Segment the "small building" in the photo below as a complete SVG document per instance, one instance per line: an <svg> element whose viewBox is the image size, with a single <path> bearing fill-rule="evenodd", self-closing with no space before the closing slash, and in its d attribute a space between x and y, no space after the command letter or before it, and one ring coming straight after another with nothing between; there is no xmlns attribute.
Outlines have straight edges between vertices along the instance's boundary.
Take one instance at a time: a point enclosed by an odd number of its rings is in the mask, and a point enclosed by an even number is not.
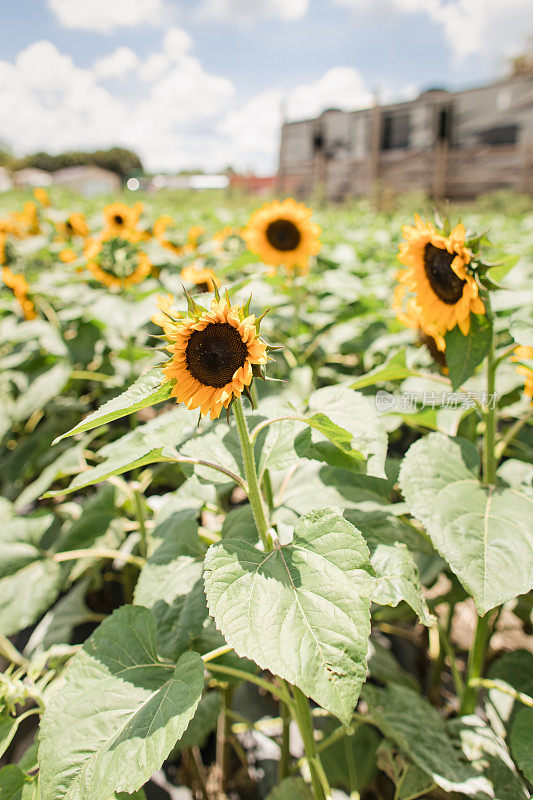
<svg viewBox="0 0 533 800"><path fill-rule="evenodd" d="M86 197L102 194L114 194L120 191L121 187L121 179L115 172L107 170L95 165L86 165L82 166L76 166L60 169L53 173L53 184L63 186Z"/></svg>
<svg viewBox="0 0 533 800"><path fill-rule="evenodd" d="M229 178L223 174L207 174L201 173L197 174L185 173L173 175L171 174L159 174L154 176L150 183L150 188L155 191L162 189L183 190L191 189L196 190L225 189L229 184Z"/></svg>
<svg viewBox="0 0 533 800"><path fill-rule="evenodd" d="M399 192L418 190L434 197L471 198L481 193L507 188L520 192L533 193L533 72L518 73L491 85L454 92L438 89L427 90L414 100L348 112L332 109L324 111L318 118L283 124L279 166L278 191L305 197L318 187L323 188L328 199L339 200L348 195L367 195L378 185Z"/></svg>
<svg viewBox="0 0 533 800"><path fill-rule="evenodd" d="M13 179L15 186L19 188L32 188L48 186L53 183L53 177L51 173L34 167L28 167L14 172Z"/></svg>
<svg viewBox="0 0 533 800"><path fill-rule="evenodd" d="M8 191L13 188L13 182L10 174L6 168L0 166L0 192Z"/></svg>
<svg viewBox="0 0 533 800"><path fill-rule="evenodd" d="M266 196L275 192L277 180L277 176L273 175L267 176L258 176L254 174L247 174L243 175L235 173L230 173L229 181L231 188L239 189L246 192L260 196Z"/></svg>

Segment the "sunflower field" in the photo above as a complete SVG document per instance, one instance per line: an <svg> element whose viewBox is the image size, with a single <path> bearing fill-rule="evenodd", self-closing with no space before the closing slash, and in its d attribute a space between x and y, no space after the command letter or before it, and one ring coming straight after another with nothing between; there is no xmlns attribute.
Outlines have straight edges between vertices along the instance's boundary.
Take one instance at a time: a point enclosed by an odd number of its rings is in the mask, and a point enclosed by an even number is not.
<svg viewBox="0 0 533 800"><path fill-rule="evenodd" d="M5 193L0 202L0 800L220 800L416 800L528 800L533 788L533 205L525 198L499 195L438 214L423 197L386 198L315 209L291 198L263 203L239 195L167 193L102 201L37 188L34 193Z"/></svg>

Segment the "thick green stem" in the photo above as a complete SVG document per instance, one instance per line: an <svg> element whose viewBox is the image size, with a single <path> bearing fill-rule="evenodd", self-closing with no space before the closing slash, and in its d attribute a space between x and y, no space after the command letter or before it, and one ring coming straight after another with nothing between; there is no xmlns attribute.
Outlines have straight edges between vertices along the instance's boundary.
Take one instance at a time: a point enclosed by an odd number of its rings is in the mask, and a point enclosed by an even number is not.
<svg viewBox="0 0 533 800"><path fill-rule="evenodd" d="M139 546L139 551L142 558L146 558L148 548L146 524L143 502L143 498L140 491L138 489L134 489L135 512L139 526L140 539Z"/></svg>
<svg viewBox="0 0 533 800"><path fill-rule="evenodd" d="M492 332L490 344L486 359L486 384L487 402L484 415L485 428L483 442L483 480L485 484L492 486L495 482L496 464L495 447L497 422L495 390L495 378L497 363L495 359L494 322L488 292L484 299L487 315L492 323Z"/></svg>
<svg viewBox="0 0 533 800"><path fill-rule="evenodd" d="M491 340L486 359L486 383L487 403L484 415L485 426L483 440L483 483L490 487L494 486L496 478L496 456L495 451L497 422L495 388L495 379L497 364L495 357L495 347L494 320L490 300L489 292L485 292L483 299L487 314L492 326ZM478 616L474 640L469 653L464 693L461 703L461 714L470 714L474 712L479 694L479 685L477 681L482 675L492 630L491 619L492 615L488 613L482 617Z"/></svg>
<svg viewBox="0 0 533 800"><path fill-rule="evenodd" d="M482 677L488 643L489 643L492 629L491 623L491 614L487 613L484 617L478 617L476 630L473 644L469 654L467 669L466 686L461 705L461 714L472 714L475 709L479 692L479 686L478 679Z"/></svg>
<svg viewBox="0 0 533 800"><path fill-rule="evenodd" d="M281 703L280 708L282 720L282 737L280 759L278 767L278 781L280 782L289 775L290 753L290 721L291 719L290 710L286 704Z"/></svg>
<svg viewBox="0 0 533 800"><path fill-rule="evenodd" d="M272 543L268 531L266 511L258 481L253 447L245 417L241 399L236 397L232 406L240 440L247 486L247 492L257 529L264 547L267 551L272 549Z"/></svg>
<svg viewBox="0 0 533 800"><path fill-rule="evenodd" d="M303 742L307 762L309 767L315 800L327 800L332 795L319 757L314 735L313 723L307 698L298 687L293 687L293 701L291 709L295 720L299 727Z"/></svg>
<svg viewBox="0 0 533 800"><path fill-rule="evenodd" d="M310 771L316 800L329 800L331 794L325 773L316 748L311 715L307 698L296 686L292 687L293 698L288 698L289 685L285 683L287 691L268 686L269 691L287 704L300 730ZM254 454L253 444L246 421L241 399L236 397L232 406L240 440L247 486L247 492L257 529L266 551L273 550L273 545L268 529L266 509L259 485ZM208 664L208 669L231 672L231 668L221 668L217 665ZM257 676L246 676L248 680L259 683ZM286 713L282 710L282 716Z"/></svg>

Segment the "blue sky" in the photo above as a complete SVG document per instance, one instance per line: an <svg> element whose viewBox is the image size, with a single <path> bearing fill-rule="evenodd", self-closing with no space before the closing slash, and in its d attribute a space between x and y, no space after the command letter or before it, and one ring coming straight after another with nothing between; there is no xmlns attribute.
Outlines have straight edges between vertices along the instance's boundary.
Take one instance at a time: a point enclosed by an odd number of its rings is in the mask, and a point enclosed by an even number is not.
<svg viewBox="0 0 533 800"><path fill-rule="evenodd" d="M6 1L0 33L0 106L6 111L0 120L0 138L19 152L124 144L137 149L150 169L174 169L195 166L217 169L231 163L240 168L267 172L274 168L282 100L291 118L312 116L325 107L360 107L368 103L373 89L378 89L384 101L412 96L419 90L433 86L453 88L482 83L504 73L508 57L526 47L526 34L531 31L529 0L215 0L19 0L15 3Z"/></svg>

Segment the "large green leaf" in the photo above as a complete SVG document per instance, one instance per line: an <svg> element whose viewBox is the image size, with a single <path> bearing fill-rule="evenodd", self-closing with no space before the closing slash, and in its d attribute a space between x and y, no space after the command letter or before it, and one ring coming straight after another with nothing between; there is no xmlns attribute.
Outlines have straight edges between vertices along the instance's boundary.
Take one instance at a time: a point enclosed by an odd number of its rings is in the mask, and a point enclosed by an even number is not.
<svg viewBox="0 0 533 800"><path fill-rule="evenodd" d="M313 800L313 796L309 787L301 777L289 777L280 782L268 795L267 800Z"/></svg>
<svg viewBox="0 0 533 800"><path fill-rule="evenodd" d="M84 420L73 428L56 439L54 444L66 437L89 430L135 412L141 409L169 399L172 386L170 381L165 383L160 369L154 369L139 378L123 393L109 401L96 411L87 416Z"/></svg>
<svg viewBox="0 0 533 800"><path fill-rule="evenodd" d="M452 385L454 391L461 387L487 355L492 337L492 326L488 318L484 315L470 314L470 327L468 335L464 337L458 325L445 335L446 347L446 360Z"/></svg>
<svg viewBox="0 0 533 800"><path fill-rule="evenodd" d="M372 726L362 724L354 728L345 728L343 734L329 745L320 749L320 756L331 787L343 789L349 793L361 792L370 782L377 772L376 763L376 750L380 740L379 734ZM323 735L325 740L332 734L339 734L338 726L332 721L326 728Z"/></svg>
<svg viewBox="0 0 533 800"><path fill-rule="evenodd" d="M63 644L70 644L73 631L75 627L87 621L94 619L94 615L86 604L85 599L88 587L87 579L79 582L52 607L34 629L24 651L26 655L35 656L44 652L54 645Z"/></svg>
<svg viewBox="0 0 533 800"><path fill-rule="evenodd" d="M16 765L8 765L0 769L0 796L1 800L22 800L23 791L25 787L30 781L27 775Z"/></svg>
<svg viewBox="0 0 533 800"><path fill-rule="evenodd" d="M71 365L67 362L60 360L45 372L32 379L28 386L21 393L15 404L13 417L18 421L28 418L35 410L44 408L48 402L60 394L70 375L71 369Z"/></svg>
<svg viewBox="0 0 533 800"><path fill-rule="evenodd" d="M492 789L490 796L501 800L529 800L530 796L517 773L516 769L507 748L502 740L477 716L473 715L449 720L446 725L448 732L451 736L454 743L460 749L465 760L490 782Z"/></svg>
<svg viewBox="0 0 533 800"><path fill-rule="evenodd" d="M533 584L533 530L531 526L533 499L514 489L487 487L481 485L470 468L473 463L473 454L470 447L439 434L432 434L415 443L406 454L400 473L400 485L412 513L425 524L434 546L446 560L465 588L473 597L480 614L484 614L492 608L529 590Z"/></svg>
<svg viewBox="0 0 533 800"><path fill-rule="evenodd" d="M338 509L327 508L314 510L299 520L292 543L265 553L243 541L226 540L208 549L205 565L205 583L209 609L225 638L238 654L252 659L260 666L289 681L344 722L349 723L365 675L369 619L369 598L373 585L368 549L360 532L344 519Z"/></svg>
<svg viewBox="0 0 533 800"><path fill-rule="evenodd" d="M18 518L4 524L0 536L1 547L0 558L0 634L10 635L32 624L56 600L62 585L62 574L61 567L39 547L40 541L52 520L51 514L32 518Z"/></svg>
<svg viewBox="0 0 533 800"><path fill-rule="evenodd" d="M177 754L187 747L203 747L205 744L210 733L216 728L217 722L221 707L221 703L220 696L218 691L209 691L203 695L197 708L196 712L187 729L178 742L173 750L173 754Z"/></svg>
<svg viewBox="0 0 533 800"><path fill-rule="evenodd" d="M156 622L159 653L174 660L202 630L207 611L202 579L204 548L198 537L197 509L180 509L174 512L164 507L155 519L156 525L152 536L159 545L149 557L139 576L134 595L135 603L151 609Z"/></svg>
<svg viewBox="0 0 533 800"><path fill-rule="evenodd" d="M509 325L510 332L514 340L521 345L526 346L533 346L533 310L530 308L525 308L514 314L511 318Z"/></svg>
<svg viewBox="0 0 533 800"><path fill-rule="evenodd" d="M533 783L533 708L523 708L518 713L515 718L511 731L510 744L513 756L521 771L530 783Z"/></svg>
<svg viewBox="0 0 533 800"><path fill-rule="evenodd" d="M141 788L155 770L159 769L176 742L185 731L197 708L203 687L203 664L198 654L190 652L183 654L175 666L163 663L157 658L155 625L151 612L142 607L124 606L103 622L72 661L65 675L65 684L52 698L43 717L40 736L39 758L43 800L107 800L113 792L133 792Z"/></svg>
<svg viewBox="0 0 533 800"><path fill-rule="evenodd" d="M369 371L355 381L350 387L357 390L383 382L401 380L411 375L415 374L406 364L406 355L404 350L395 354L383 364Z"/></svg>
<svg viewBox="0 0 533 800"><path fill-rule="evenodd" d="M503 737L508 736L518 712L524 707L516 697L517 693L522 693L529 697L533 697L533 653L523 649L519 649L505 654L492 663L489 670L488 677L495 682L496 686L490 689L486 705L486 711L494 730Z"/></svg>
<svg viewBox="0 0 533 800"><path fill-rule="evenodd" d="M533 586L533 529L531 522L533 515L533 498L513 489L488 488L481 486L475 478L455 483L441 490L435 500L434 514L429 531L435 546L473 598L479 613L483 615L491 609L530 590Z"/></svg>
<svg viewBox="0 0 533 800"><path fill-rule="evenodd" d="M490 797L492 792L489 782L484 778L479 776L459 758L449 737L446 732L443 720L438 713L425 698L408 688L397 684L391 684L383 690L367 685L364 691L364 697L369 706L369 720L379 728L381 732L418 766L431 776L436 784L448 792L456 791L468 795L475 795L479 792L487 792Z"/></svg>
<svg viewBox="0 0 533 800"><path fill-rule="evenodd" d="M175 447L193 433L196 419L184 406L178 406L159 416L101 448L98 452L98 456L104 459L100 464L77 475L67 488L54 492L47 492L44 497L66 494L82 489L133 469L147 464L175 460L165 453L168 447Z"/></svg>
<svg viewBox="0 0 533 800"><path fill-rule="evenodd" d="M452 439L439 433L432 433L414 443L409 449L402 462L399 475L399 484L411 513L427 527L430 525L433 514L433 507L436 494L452 482L473 479L478 468L479 458L476 448L468 441L461 439Z"/></svg>
<svg viewBox="0 0 533 800"><path fill-rule="evenodd" d="M323 414L332 422L341 429L350 433L353 437L352 446L367 458L367 471L370 476L385 477L384 466L387 448L387 435L373 401L365 396L346 387L336 386L329 386L317 390L310 396L309 403L310 412Z"/></svg>
<svg viewBox="0 0 533 800"><path fill-rule="evenodd" d="M397 606L401 601L405 601L415 612L423 625L430 626L435 622L435 618L430 614L423 592L414 557L403 543L398 542L393 545L378 545L374 550L371 557L371 563L377 576L376 587L372 596L373 601L382 605Z"/></svg>

